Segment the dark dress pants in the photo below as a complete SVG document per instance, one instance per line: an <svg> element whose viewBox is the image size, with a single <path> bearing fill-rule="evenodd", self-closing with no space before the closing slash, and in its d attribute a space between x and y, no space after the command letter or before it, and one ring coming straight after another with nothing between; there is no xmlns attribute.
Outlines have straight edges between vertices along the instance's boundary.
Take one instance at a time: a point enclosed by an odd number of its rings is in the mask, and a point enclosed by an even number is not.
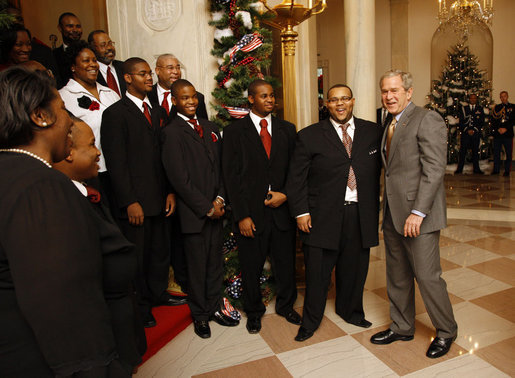
<svg viewBox="0 0 515 378"><path fill-rule="evenodd" d="M188 303L192 316L193 320L209 320L210 316L220 309L221 301L221 294L223 277L222 234L222 222L219 220L207 220L204 225L200 233L183 233L183 238L184 248L186 252L186 261L188 276Z"/></svg>
<svg viewBox="0 0 515 378"><path fill-rule="evenodd" d="M163 294L165 294L168 286L168 280L170 261L170 252L168 231L166 219L162 214L157 216L145 216L144 221L142 226L134 226L129 223L128 219L121 219L120 223L122 231L128 240L133 243L136 247L138 263L138 268L135 286L138 293L138 300L142 316L145 317L151 310L152 305L158 302Z"/></svg>
<svg viewBox="0 0 515 378"><path fill-rule="evenodd" d="M267 255L270 255L273 275L276 285L276 312L284 317L293 310L293 306L297 297L295 270L295 230L293 222L291 229L284 231L279 230L276 226L273 219L273 209L265 208L265 216L264 229L253 238L243 236L237 232L236 236L242 276L244 310L249 318L260 317L265 313L266 309L262 301L262 296L259 282Z"/></svg>
<svg viewBox="0 0 515 378"><path fill-rule="evenodd" d="M179 217L178 217L177 213L170 217L171 238L170 242L171 248L171 265L173 269L175 281L180 285L184 293L187 293L188 289L186 259L184 247L183 239L180 227Z"/></svg>
<svg viewBox="0 0 515 378"><path fill-rule="evenodd" d="M513 138L494 138L493 143L493 152L494 164L493 173L499 173L500 169L500 162L501 150L504 145L506 157L504 168L504 172L508 174L511 170L512 160L512 152Z"/></svg>
<svg viewBox="0 0 515 378"><path fill-rule="evenodd" d="M478 132L471 136L464 132L461 136L461 141L459 153L459 161L457 169L458 172L462 172L466 157L466 152L470 149L472 154L473 170L476 173L480 171L479 162L479 151L480 137Z"/></svg>
<svg viewBox="0 0 515 378"><path fill-rule="evenodd" d="M305 245L304 249L306 270L306 294L304 306L302 326L310 331L315 331L319 326L323 317L332 270L336 267L335 279L336 291L336 300L335 305L336 313L346 321L357 321L364 319L363 302L363 292L368 270L370 248L362 248L362 240L360 226L359 212L357 204L344 206L342 228L340 236L340 246L338 250L331 250Z"/></svg>

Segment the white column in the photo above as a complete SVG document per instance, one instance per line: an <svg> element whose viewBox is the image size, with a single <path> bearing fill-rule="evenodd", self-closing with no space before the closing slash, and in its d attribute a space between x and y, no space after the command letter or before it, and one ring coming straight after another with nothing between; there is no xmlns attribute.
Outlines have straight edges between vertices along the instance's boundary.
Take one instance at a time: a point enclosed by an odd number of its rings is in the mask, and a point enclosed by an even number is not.
<svg viewBox="0 0 515 378"><path fill-rule="evenodd" d="M378 89L375 72L375 0L345 0L344 5L345 35L345 45L347 61L346 72L347 84L352 88L354 96L356 99L354 110L354 114L358 117L373 121L376 119L376 93Z"/></svg>

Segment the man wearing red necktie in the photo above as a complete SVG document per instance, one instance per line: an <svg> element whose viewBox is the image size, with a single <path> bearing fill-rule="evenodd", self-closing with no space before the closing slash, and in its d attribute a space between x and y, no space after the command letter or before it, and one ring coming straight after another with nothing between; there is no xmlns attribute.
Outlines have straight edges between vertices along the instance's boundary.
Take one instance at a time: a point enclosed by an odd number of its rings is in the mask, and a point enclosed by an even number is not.
<svg viewBox="0 0 515 378"><path fill-rule="evenodd" d="M284 317L291 323L299 325L302 318L293 308L297 295L295 276L295 224L289 212L287 200L289 196L285 189L289 163L294 150L296 130L294 125L286 121L280 120L272 116L275 104L275 94L272 86L264 80L255 80L248 87L248 98L251 108L249 115L224 128L223 159L223 173L229 201L231 205L235 233L238 245L243 284L244 309L248 317L247 326L248 333L258 333L261 328L261 318L265 312L260 287L260 279L266 257L270 256L277 288L276 313Z"/></svg>

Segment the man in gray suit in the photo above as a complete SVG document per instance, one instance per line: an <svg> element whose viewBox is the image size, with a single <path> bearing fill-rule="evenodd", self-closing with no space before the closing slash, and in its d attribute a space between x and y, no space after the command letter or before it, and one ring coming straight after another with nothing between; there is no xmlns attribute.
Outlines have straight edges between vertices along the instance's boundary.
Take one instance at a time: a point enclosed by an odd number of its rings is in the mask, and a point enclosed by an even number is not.
<svg viewBox="0 0 515 378"><path fill-rule="evenodd" d="M412 91L412 74L400 71L389 71L382 76L380 83L383 104L393 116L383 136L381 150L385 174L383 229L386 251L387 285L392 323L390 328L370 337L373 344L389 344L397 340L407 341L412 340L415 329L414 279L416 279L426 308L437 334L427 351L426 357L435 358L446 355L457 334L457 328L445 283L441 276L439 245L440 230L446 227L446 204L443 180L446 164L447 135L444 121L437 113L414 105L411 101Z"/></svg>

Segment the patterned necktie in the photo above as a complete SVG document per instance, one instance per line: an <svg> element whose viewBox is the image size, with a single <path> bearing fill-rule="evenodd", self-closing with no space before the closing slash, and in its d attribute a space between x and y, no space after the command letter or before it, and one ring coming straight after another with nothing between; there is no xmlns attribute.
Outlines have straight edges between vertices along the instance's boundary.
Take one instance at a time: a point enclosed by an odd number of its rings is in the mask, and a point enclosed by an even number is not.
<svg viewBox="0 0 515 378"><path fill-rule="evenodd" d="M346 125L341 125L342 131L342 141L344 145L349 156L350 157L351 157L352 147L352 140L348 133L347 132L347 128L351 125L348 123L344 124ZM355 190L356 188L356 178L352 166L351 166L349 170L349 173L347 185L351 190Z"/></svg>
<svg viewBox="0 0 515 378"><path fill-rule="evenodd" d="M152 126L152 121L150 112L148 104L145 102L143 102L144 114L146 118L150 125L151 128Z"/></svg>
<svg viewBox="0 0 515 378"><path fill-rule="evenodd" d="M391 141L393 137L393 135L395 131L397 120L394 116L388 128L387 134L386 147L386 160L388 161L389 154Z"/></svg>
<svg viewBox="0 0 515 378"><path fill-rule="evenodd" d="M107 70L107 86L111 89L113 90L121 97L119 89L116 81L114 76L111 71L110 67L108 65Z"/></svg>
<svg viewBox="0 0 515 378"><path fill-rule="evenodd" d="M271 157L270 156L272 140L271 136L267 129L268 123L266 119L262 119L259 123L261 127L260 136L262 142L268 157L269 158Z"/></svg>
<svg viewBox="0 0 515 378"><path fill-rule="evenodd" d="M170 94L169 90L163 93L165 94L164 95L163 100L161 104L161 105L165 110L168 116L169 116L170 111L169 106L169 102L168 104L167 98Z"/></svg>
<svg viewBox="0 0 515 378"><path fill-rule="evenodd" d="M198 134L200 138L203 138L203 130L202 126L198 123L197 119L189 119L188 122L192 124L194 127L194 129Z"/></svg>

